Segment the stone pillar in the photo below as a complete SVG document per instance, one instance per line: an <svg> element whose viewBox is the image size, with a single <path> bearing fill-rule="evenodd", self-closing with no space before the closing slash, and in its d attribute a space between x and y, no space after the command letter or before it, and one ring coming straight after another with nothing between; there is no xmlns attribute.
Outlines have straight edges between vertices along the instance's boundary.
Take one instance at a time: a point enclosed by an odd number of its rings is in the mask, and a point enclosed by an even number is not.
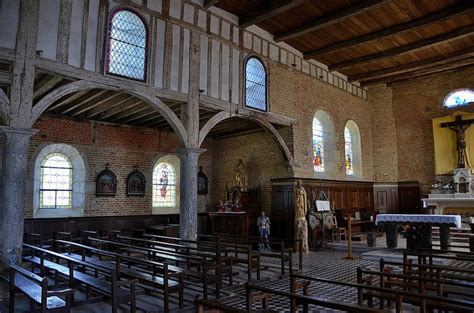
<svg viewBox="0 0 474 313"><path fill-rule="evenodd" d="M186 148L182 148L177 150L176 151L180 158L180 173L181 177L180 196L180 238L188 240L197 240L197 208L198 204L197 197L197 185L198 163L199 155L205 151L204 149Z"/></svg>
<svg viewBox="0 0 474 313"><path fill-rule="evenodd" d="M32 129L27 129L8 127L1 127L3 134L3 152L2 175L0 181L0 234L2 237L0 241L0 272L4 269L7 264L20 262L21 256L23 235L26 185L27 175L27 162L30 137L37 132Z"/></svg>

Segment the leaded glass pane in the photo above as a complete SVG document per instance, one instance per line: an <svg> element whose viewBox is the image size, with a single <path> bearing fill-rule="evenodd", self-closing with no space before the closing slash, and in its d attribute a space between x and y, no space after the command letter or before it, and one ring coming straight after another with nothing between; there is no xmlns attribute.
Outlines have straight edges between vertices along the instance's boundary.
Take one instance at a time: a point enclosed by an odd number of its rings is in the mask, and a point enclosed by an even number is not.
<svg viewBox="0 0 474 313"><path fill-rule="evenodd" d="M253 57L249 59L246 64L246 94L245 105L249 107L264 111L268 110L267 109L266 88L266 72L263 63L258 59Z"/></svg>
<svg viewBox="0 0 474 313"><path fill-rule="evenodd" d="M346 126L344 131L345 149L345 162L346 174L350 175L354 173L353 164L353 157L352 138L351 133L347 127Z"/></svg>
<svg viewBox="0 0 474 313"><path fill-rule="evenodd" d="M468 89L460 89L452 92L445 98L444 103L444 107L447 108L452 108L460 106L464 106L469 104L474 103L474 90Z"/></svg>
<svg viewBox="0 0 474 313"><path fill-rule="evenodd" d="M107 71L109 73L127 77L138 80L145 80L147 32L147 30L141 19L135 14L127 10L123 10L114 14L110 23Z"/></svg>
<svg viewBox="0 0 474 313"><path fill-rule="evenodd" d="M52 153L45 158L41 167L40 186L40 208L46 208L50 209L59 208L72 208L72 167L68 158L62 154L56 153Z"/></svg>
<svg viewBox="0 0 474 313"><path fill-rule="evenodd" d="M313 118L313 135L312 139L313 155L313 164L315 172L324 172L324 145L323 130L323 126L317 118Z"/></svg>
<svg viewBox="0 0 474 313"><path fill-rule="evenodd" d="M174 168L170 163L166 162L161 162L155 166L153 173L153 207L176 207L176 176Z"/></svg>

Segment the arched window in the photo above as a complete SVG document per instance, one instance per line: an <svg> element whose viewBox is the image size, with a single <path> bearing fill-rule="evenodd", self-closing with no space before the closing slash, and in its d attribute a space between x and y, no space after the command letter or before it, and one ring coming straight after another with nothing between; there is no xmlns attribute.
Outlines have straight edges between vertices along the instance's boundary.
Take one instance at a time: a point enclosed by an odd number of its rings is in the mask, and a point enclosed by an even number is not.
<svg viewBox="0 0 474 313"><path fill-rule="evenodd" d="M349 130L346 126L344 130L345 151L345 164L346 174L350 175L354 174L353 163L352 137Z"/></svg>
<svg viewBox="0 0 474 313"><path fill-rule="evenodd" d="M474 103L474 90L470 89L457 89L448 94L444 100L443 104L445 108L453 108L461 106L463 106Z"/></svg>
<svg viewBox="0 0 474 313"><path fill-rule="evenodd" d="M312 137L313 159L314 172L324 172L324 144L323 131L323 127L321 123L316 116L313 119L313 133Z"/></svg>
<svg viewBox="0 0 474 313"><path fill-rule="evenodd" d="M108 29L106 57L106 73L141 81L146 81L147 54L148 31L144 22L140 16L128 9L119 9L110 14Z"/></svg>
<svg viewBox="0 0 474 313"><path fill-rule="evenodd" d="M166 161L159 162L154 166L153 177L153 208L173 208L177 206L177 186L176 171L174 166L170 162Z"/></svg>
<svg viewBox="0 0 474 313"><path fill-rule="evenodd" d="M245 106L251 108L263 111L267 111L267 79L266 70L264 64L257 57L251 57L247 59L245 67Z"/></svg>
<svg viewBox="0 0 474 313"><path fill-rule="evenodd" d="M73 169L70 160L64 155L60 153L51 153L46 157L41 166L40 186L39 197L40 209L47 209L70 208L72 207L72 195Z"/></svg>
<svg viewBox="0 0 474 313"><path fill-rule="evenodd" d="M361 138L359 128L357 124L353 120L349 120L346 124L344 130L345 154L345 167L346 175L361 177L362 175L362 166L361 143Z"/></svg>
<svg viewBox="0 0 474 313"><path fill-rule="evenodd" d="M314 176L318 178L332 178L334 174L335 164L334 150L335 142L335 135L334 124L329 114L324 111L318 110L315 114L312 121L311 151Z"/></svg>
<svg viewBox="0 0 474 313"><path fill-rule="evenodd" d="M42 148L39 152L34 162L34 186L33 209L33 216L42 218L47 217L61 217L82 216L84 213L86 188L86 168L82 157L78 150L72 146L64 144L51 144Z"/></svg>

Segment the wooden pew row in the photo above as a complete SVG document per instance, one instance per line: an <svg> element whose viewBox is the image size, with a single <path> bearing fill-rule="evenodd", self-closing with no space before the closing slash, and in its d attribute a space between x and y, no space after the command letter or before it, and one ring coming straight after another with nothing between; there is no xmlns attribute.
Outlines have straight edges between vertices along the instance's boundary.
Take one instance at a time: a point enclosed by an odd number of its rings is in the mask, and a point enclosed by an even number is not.
<svg viewBox="0 0 474 313"><path fill-rule="evenodd" d="M252 281L252 273L254 268L256 268L257 280L260 280L261 270L261 264L260 252L252 250L251 244L245 245L234 246L219 244L213 241L186 240L175 237L163 236L144 233L143 237L162 242L164 241L168 241L185 245L191 245L198 248L220 250L228 259L229 253L233 253L232 262L246 265L248 272L248 281ZM241 257L240 255L244 255L246 257Z"/></svg>
<svg viewBox="0 0 474 313"><path fill-rule="evenodd" d="M63 245L68 247L68 251L62 254L74 258L111 270L115 270L118 280L122 275L132 279L136 279L139 283L139 286L150 292L162 289L163 293L164 311L170 312L169 297L171 293L178 293L179 301L179 308L183 309L184 294L183 290L184 288L183 277L184 269L169 265L165 261L164 263L148 260L139 259L120 254L73 242L61 240L55 241L59 245ZM91 255L94 254L102 257L112 259L108 261L93 258L87 254ZM73 248L81 250L81 254L76 254L72 253ZM146 269L138 267L132 267L132 265L137 265L146 267Z"/></svg>
<svg viewBox="0 0 474 313"><path fill-rule="evenodd" d="M404 286L411 285L415 288L419 288L420 280L426 277L436 279L435 283L431 282L427 282L424 287L425 290L436 292L438 296L449 297L455 298L457 296L462 296L474 299L474 269L468 269L456 267L437 265L414 264L410 259L405 262L389 262L382 259L380 261L380 272L393 272L393 269L398 268L402 269L402 275L413 276L412 280L405 279L400 282L392 281L391 284L401 284ZM444 282L452 282L456 284L447 284ZM460 281L463 285L457 285Z"/></svg>
<svg viewBox="0 0 474 313"><path fill-rule="evenodd" d="M189 255L201 257L212 258L217 262L215 263L222 265L222 275L227 274L229 281L229 285L233 285L233 268L234 258L226 255L222 255L222 251L225 250L218 246L217 247L201 246L191 244L185 245L155 240L146 239L130 237L128 236L118 235L115 239L122 241L132 243L138 243L146 247L165 251L169 251L177 253L182 253Z"/></svg>
<svg viewBox="0 0 474 313"><path fill-rule="evenodd" d="M219 298L222 281L221 265L215 263L213 259L209 257L200 257L167 251L135 245L128 244L118 241L106 240L93 238L89 238L90 242L96 244L106 245L114 247L120 251L126 251L127 255L131 255L131 251L142 255L145 258L155 260L173 262L180 268L179 264L185 264L183 275L186 277L193 277L201 280L203 287L203 296L206 300L208 296L208 284L215 284L216 288L216 297ZM199 271L195 270L194 267L199 267Z"/></svg>
<svg viewBox="0 0 474 313"><path fill-rule="evenodd" d="M36 306L39 305L41 313L51 312L52 313L69 313L71 309L72 295L74 291L70 288L56 291L49 290L48 282L48 278L40 276L18 265L13 264L9 266L9 277L8 281L9 285L9 313L15 313L15 293L20 292L27 296L30 300L30 312L36 311Z"/></svg>
<svg viewBox="0 0 474 313"><path fill-rule="evenodd" d="M66 256L59 253L28 244L23 244L24 249L31 253L31 255L24 255L23 260L30 263L33 269L38 267L43 275L48 271L56 273L55 277L62 276L67 279L70 288L74 288L76 284L84 284L86 287L86 295L89 299L91 289L112 301L112 312L117 313L119 303L130 302L130 308L131 312L135 312L136 308L136 280L124 281L118 281L115 270L104 269L93 264ZM110 278L110 282L99 278L97 273L100 273L106 277ZM122 289L121 286L129 286L129 290ZM46 256L56 260L55 262L46 259ZM94 272L94 275L87 274L87 270ZM61 260L67 263L67 265L60 264Z"/></svg>
<svg viewBox="0 0 474 313"><path fill-rule="evenodd" d="M347 312L366 313L371 313L390 312L386 310L380 310L357 304L349 304L319 296L312 296L297 294L293 292L289 292L281 291L248 283L246 285L246 312L252 312L253 299L252 295L256 292L267 294L269 297L276 296L282 297L290 299L290 313L296 313L298 304L304 307L303 312L308 312L309 305L313 305Z"/></svg>
<svg viewBox="0 0 474 313"><path fill-rule="evenodd" d="M449 280L427 277L423 277L394 273L390 271L378 271L363 269L360 266L357 270L357 283L365 286L368 290L363 290L359 291L359 301L367 300L369 303L373 303L373 298L378 298L380 301L380 308L385 308L385 301L389 304L394 301L398 307L403 303L408 303L412 305L419 306L422 313L435 309L458 312L472 312L474 302L460 299L453 299L445 297L438 291L442 290L441 286L445 285L463 287L468 287L469 285L459 282ZM434 284L437 293L433 294L427 287L426 289L427 284ZM378 290L373 288L374 279L379 282Z"/></svg>
<svg viewBox="0 0 474 313"><path fill-rule="evenodd" d="M288 263L289 271L292 272L292 254L295 250L294 248L288 247L286 243L289 242L293 245L298 247L299 267L299 271L303 272L303 260L302 241L293 239L284 239L273 238L266 240L270 245L279 247L279 252L277 253L269 251L259 251L260 255L264 257L280 259L281 265L281 274L285 276L285 264ZM250 236L245 238L231 235L221 235L217 236L211 235L198 234L198 239L206 239L217 244L236 246L243 245L259 246L263 241L258 237L254 237Z"/></svg>

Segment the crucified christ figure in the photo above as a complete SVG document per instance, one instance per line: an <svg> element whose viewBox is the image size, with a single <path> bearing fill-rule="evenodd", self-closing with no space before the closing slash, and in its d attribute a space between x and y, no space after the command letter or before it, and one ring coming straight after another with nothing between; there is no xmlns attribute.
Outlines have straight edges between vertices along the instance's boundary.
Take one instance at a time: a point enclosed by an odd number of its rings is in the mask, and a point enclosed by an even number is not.
<svg viewBox="0 0 474 313"><path fill-rule="evenodd" d="M456 146L458 157L458 168L465 168L467 160L466 149L467 146L465 136L465 132L470 126L470 125L474 123L474 120L462 120L462 116L457 116L455 122L443 123L442 122L441 127L446 127L450 129L456 133Z"/></svg>

